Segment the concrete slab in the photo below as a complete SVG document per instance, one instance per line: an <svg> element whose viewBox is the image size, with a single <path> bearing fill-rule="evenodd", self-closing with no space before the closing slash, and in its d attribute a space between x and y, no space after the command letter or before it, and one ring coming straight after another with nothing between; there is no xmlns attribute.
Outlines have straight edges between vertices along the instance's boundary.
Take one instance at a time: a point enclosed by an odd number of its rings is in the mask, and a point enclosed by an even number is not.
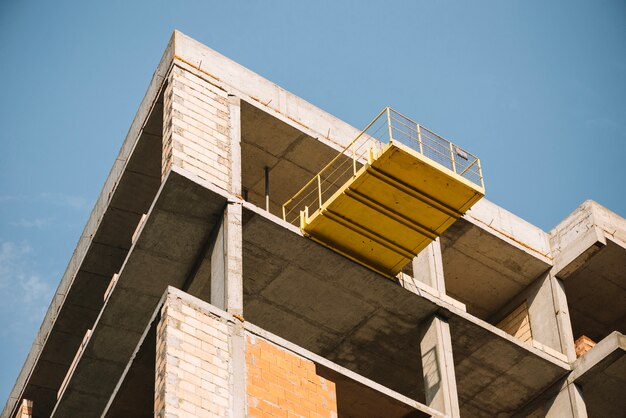
<svg viewBox="0 0 626 418"><path fill-rule="evenodd" d="M244 315L246 319L284 338L382 385L420 402L424 402L419 349L419 324L435 312L448 318L452 334L454 360L456 365L459 396L463 402L460 414L475 410L486 416L503 412L505 408L518 407L540 393L568 371L567 364L521 342L481 320L425 292L420 296L404 288L399 284L358 265L302 236L299 230L250 204L244 204ZM515 391L500 391L502 384Z"/></svg>
<svg viewBox="0 0 626 418"><path fill-rule="evenodd" d="M141 229L138 237L120 271L118 280L111 292L95 324L92 334L52 415L58 417L71 416L75 413L77 405L81 405L81 416L88 417L100 416L165 289L170 285L179 287L184 285L206 241L221 217L227 198L209 184L199 185L196 177L188 178L184 172L174 170L166 177Z"/></svg>
<svg viewBox="0 0 626 418"><path fill-rule="evenodd" d="M593 201L586 201L550 233L552 244L555 250L555 274L563 280L570 312L574 340L584 335L598 342L613 331L626 332L626 220Z"/></svg>
<svg viewBox="0 0 626 418"><path fill-rule="evenodd" d="M626 336L618 332L613 332L577 360L574 365L574 370L568 379L571 383L575 383L582 388L583 397L590 417L621 417L626 409L626 361Z"/></svg>
<svg viewBox="0 0 626 418"><path fill-rule="evenodd" d="M465 216L450 227L440 238L446 291L451 296L466 304L468 312L483 319L487 319L501 308L511 299L527 287L541 274L551 268L551 261L543 253L548 250L546 234L534 226L528 226L533 235L529 237L517 237L511 234L521 230L527 225L524 221L483 199L477 203L478 209L472 208ZM501 231L493 228L493 223L512 223L517 225L517 229ZM521 240L526 238L530 243Z"/></svg>
<svg viewBox="0 0 626 418"><path fill-rule="evenodd" d="M451 316L449 320L452 337L452 345L456 374L461 416L490 417L511 414L550 386L569 371L568 364L528 346L498 329L469 315L460 312Z"/></svg>

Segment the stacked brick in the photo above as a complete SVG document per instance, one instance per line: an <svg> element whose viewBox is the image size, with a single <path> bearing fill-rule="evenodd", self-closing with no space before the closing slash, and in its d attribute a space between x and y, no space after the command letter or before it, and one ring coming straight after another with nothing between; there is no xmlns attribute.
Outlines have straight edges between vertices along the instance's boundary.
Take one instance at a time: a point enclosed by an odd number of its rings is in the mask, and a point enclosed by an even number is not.
<svg viewBox="0 0 626 418"><path fill-rule="evenodd" d="M496 326L511 335L524 342L532 345L533 341L532 331L530 321L528 306L526 302L524 302L499 323Z"/></svg>
<svg viewBox="0 0 626 418"><path fill-rule="evenodd" d="M246 335L247 390L248 416L252 418L266 418L277 417L290 418L294 417L319 418L337 417L337 403L334 383L316 374L315 363L285 350L256 336Z"/></svg>
<svg viewBox="0 0 626 418"><path fill-rule="evenodd" d="M170 294L165 302L161 311L161 318L157 327L157 339L155 389L155 417L229 417L229 388L231 371L229 348L231 331L230 326L225 320L186 302Z"/></svg>
<svg viewBox="0 0 626 418"><path fill-rule="evenodd" d="M580 357L588 351L592 349L596 344L595 342L588 337L584 335L583 335L575 341L575 349L577 358Z"/></svg>
<svg viewBox="0 0 626 418"><path fill-rule="evenodd" d="M230 183L230 139L228 98L227 93L199 77L184 69L174 65L169 76L164 96L163 151L162 176L166 174L173 165L180 167L228 191Z"/></svg>

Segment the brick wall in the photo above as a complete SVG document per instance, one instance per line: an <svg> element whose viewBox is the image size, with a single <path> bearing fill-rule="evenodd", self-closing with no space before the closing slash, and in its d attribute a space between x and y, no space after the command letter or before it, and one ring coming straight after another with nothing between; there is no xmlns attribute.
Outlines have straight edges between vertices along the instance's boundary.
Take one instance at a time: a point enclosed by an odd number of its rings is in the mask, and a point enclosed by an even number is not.
<svg viewBox="0 0 626 418"><path fill-rule="evenodd" d="M499 323L496 326L506 332L524 342L532 345L533 341L532 331L530 323L528 306L526 302L524 302Z"/></svg>
<svg viewBox="0 0 626 418"><path fill-rule="evenodd" d="M228 191L230 184L230 144L228 99L227 93L188 71L174 65L169 77L164 96L163 152L162 174L165 175L172 165L180 167Z"/></svg>
<svg viewBox="0 0 626 418"><path fill-rule="evenodd" d="M232 374L229 350L231 327L227 321L170 293L161 309L161 318L157 326L157 339L155 397L155 417L229 417L229 386Z"/></svg>
<svg viewBox="0 0 626 418"><path fill-rule="evenodd" d="M314 363L291 352L285 350L259 337L248 334L246 340L247 392L248 416L253 418L288 417L324 418L337 417L336 395L334 383L317 375Z"/></svg>

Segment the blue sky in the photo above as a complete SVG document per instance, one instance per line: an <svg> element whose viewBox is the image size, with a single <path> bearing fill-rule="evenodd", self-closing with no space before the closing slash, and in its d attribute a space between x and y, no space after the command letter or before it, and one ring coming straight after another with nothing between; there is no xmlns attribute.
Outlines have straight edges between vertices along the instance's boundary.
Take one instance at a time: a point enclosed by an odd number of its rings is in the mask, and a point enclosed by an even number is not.
<svg viewBox="0 0 626 418"><path fill-rule="evenodd" d="M355 126L364 126L383 106L390 105L481 157L488 199L548 231L586 199L593 199L626 217L625 169L626 149L626 3L622 1L458 1L320 1L310 2L276 1L167 1L84 2L0 1L0 78L3 82L0 97L0 347L0 403L6 399L102 185L115 158L173 28L178 29Z"/></svg>

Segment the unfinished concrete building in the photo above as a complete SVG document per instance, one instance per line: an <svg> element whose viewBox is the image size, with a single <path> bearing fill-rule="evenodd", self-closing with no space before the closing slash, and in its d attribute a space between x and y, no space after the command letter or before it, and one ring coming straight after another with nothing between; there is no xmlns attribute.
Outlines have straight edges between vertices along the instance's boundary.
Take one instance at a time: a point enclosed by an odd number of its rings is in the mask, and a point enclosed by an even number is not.
<svg viewBox="0 0 626 418"><path fill-rule="evenodd" d="M626 221L593 201L586 202L548 233L481 197L484 192L478 159L388 108L380 114L393 149L372 146L378 136L349 125L176 31L160 62L8 400L1 417L373 417L621 417L626 409ZM402 145L391 119L404 124L414 143ZM428 140L443 143L442 160L420 148ZM328 169L334 162L348 168L346 175L329 182ZM301 205L289 206L311 192L314 199ZM367 152L356 151L363 139ZM297 194L307 184L311 191Z"/></svg>

